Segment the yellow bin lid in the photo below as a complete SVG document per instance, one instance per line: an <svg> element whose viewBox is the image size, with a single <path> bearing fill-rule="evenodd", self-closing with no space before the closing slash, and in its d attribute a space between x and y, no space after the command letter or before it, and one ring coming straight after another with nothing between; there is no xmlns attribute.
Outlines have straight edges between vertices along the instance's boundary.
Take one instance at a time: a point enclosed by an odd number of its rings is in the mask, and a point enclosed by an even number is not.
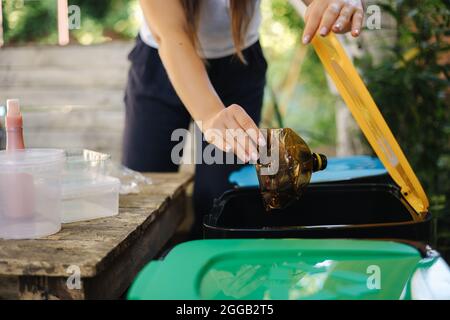
<svg viewBox="0 0 450 320"><path fill-rule="evenodd" d="M340 94L352 113L358 124L377 155L393 179L399 186L404 197L417 213L416 219L422 219L428 210L429 202L423 188L382 115L369 92L362 79L337 38L333 33L325 37L315 36L312 43L325 68L330 76L333 80Z"/></svg>

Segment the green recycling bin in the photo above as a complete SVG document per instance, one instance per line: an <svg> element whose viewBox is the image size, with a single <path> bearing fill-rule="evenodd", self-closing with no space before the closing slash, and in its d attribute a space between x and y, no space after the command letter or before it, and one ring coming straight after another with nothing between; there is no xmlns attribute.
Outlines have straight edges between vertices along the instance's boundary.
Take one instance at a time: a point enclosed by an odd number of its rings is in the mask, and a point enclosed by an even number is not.
<svg viewBox="0 0 450 320"><path fill-rule="evenodd" d="M391 241L332 239L313 240L309 239L230 239L228 240L205 240L188 242L175 247L162 261L153 261L142 270L134 282L128 294L128 298L134 300L248 300L294 300L317 299L325 300L348 299L376 300L381 299L450 299L450 272L448 266L438 254L429 248L417 246L413 243L402 243Z"/></svg>

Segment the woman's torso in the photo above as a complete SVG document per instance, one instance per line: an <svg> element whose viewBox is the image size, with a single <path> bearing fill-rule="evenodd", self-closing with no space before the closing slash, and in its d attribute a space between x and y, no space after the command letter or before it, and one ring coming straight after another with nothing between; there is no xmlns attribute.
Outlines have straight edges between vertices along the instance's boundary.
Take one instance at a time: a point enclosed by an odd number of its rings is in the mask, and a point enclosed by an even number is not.
<svg viewBox="0 0 450 320"><path fill-rule="evenodd" d="M200 46L199 53L202 57L209 59L220 58L236 53L233 41L231 26L231 20L229 8L229 0L202 0L200 12L200 17L198 31L198 38ZM243 49L249 47L257 41L259 37L259 28L261 21L260 4L260 0L255 0L255 9L245 36L243 38ZM144 21L140 31L140 35L143 41L150 47L159 48L148 26Z"/></svg>

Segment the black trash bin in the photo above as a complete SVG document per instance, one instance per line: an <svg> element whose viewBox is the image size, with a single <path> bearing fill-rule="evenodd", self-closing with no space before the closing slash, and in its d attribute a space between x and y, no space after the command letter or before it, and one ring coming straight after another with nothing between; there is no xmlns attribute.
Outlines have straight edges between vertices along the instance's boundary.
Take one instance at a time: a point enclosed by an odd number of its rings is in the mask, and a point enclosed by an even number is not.
<svg viewBox="0 0 450 320"><path fill-rule="evenodd" d="M269 213L265 211L261 195L258 188L239 188L226 192L221 198L217 200L210 214L205 217L204 224L204 238L383 238L413 240L428 243L433 243L433 231L431 214L427 212L421 219L417 218L414 209L405 201L398 187L388 184L364 183L324 184L310 185L299 200L284 210L274 210Z"/></svg>

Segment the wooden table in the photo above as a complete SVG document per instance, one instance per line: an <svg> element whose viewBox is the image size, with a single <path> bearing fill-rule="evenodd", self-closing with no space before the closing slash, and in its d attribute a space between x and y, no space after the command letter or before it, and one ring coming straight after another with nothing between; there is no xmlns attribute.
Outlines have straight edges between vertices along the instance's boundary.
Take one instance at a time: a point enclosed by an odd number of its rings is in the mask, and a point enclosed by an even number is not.
<svg viewBox="0 0 450 320"><path fill-rule="evenodd" d="M157 173L146 174L152 179L153 184L144 188L140 194L120 196L120 214L115 217L64 225L59 233L39 240L0 240L0 298L5 299L112 299L121 297L126 291L141 268L158 253L173 235L186 213L186 189L192 181L192 173Z"/></svg>

